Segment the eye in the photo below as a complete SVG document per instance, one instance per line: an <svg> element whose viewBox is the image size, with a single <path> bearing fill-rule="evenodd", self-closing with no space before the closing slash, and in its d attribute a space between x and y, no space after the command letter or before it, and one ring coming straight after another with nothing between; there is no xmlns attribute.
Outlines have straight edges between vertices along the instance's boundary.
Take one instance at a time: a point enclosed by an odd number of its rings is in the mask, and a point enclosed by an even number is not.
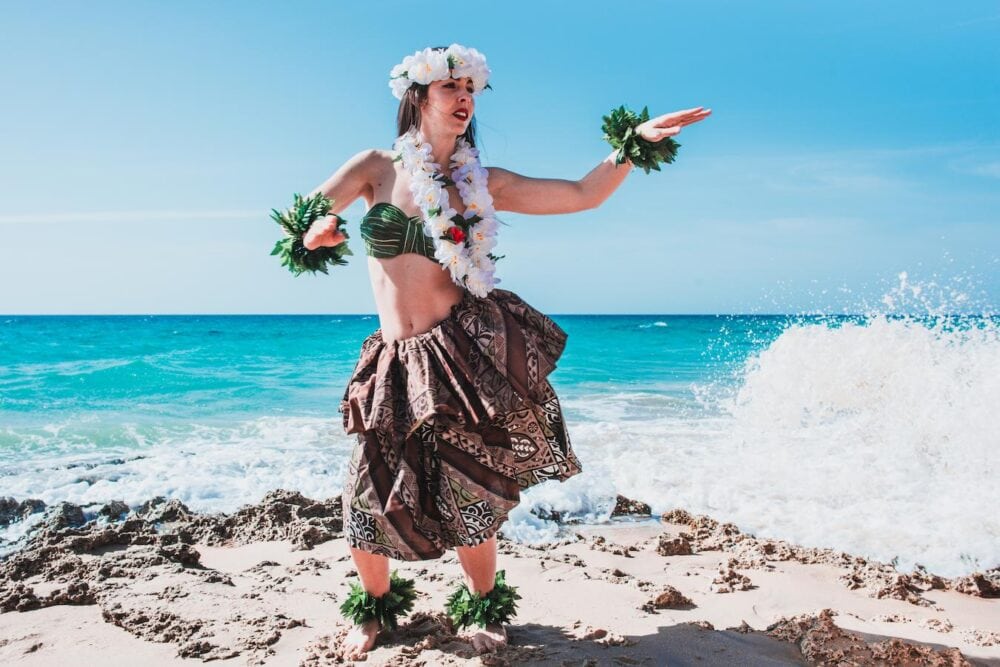
<svg viewBox="0 0 1000 667"><path fill-rule="evenodd" d="M454 88L456 84L452 83L448 83L443 87Z"/></svg>

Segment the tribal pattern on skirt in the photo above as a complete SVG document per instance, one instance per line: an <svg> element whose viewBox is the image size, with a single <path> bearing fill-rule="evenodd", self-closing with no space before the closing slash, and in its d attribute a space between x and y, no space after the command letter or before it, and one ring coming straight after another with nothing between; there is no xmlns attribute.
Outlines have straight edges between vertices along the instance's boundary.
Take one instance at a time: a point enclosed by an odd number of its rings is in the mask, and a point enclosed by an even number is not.
<svg viewBox="0 0 1000 667"><path fill-rule="evenodd" d="M494 535L520 500L520 491L549 479L564 481L583 470L572 449L558 399L548 379L565 347L567 334L553 321L509 291L494 288L484 299L466 292L444 320L425 333L385 344L378 329L363 342L359 359L340 406L347 434L358 434L344 486L345 537L352 546L400 560L425 560L439 557L450 547L479 545Z"/></svg>

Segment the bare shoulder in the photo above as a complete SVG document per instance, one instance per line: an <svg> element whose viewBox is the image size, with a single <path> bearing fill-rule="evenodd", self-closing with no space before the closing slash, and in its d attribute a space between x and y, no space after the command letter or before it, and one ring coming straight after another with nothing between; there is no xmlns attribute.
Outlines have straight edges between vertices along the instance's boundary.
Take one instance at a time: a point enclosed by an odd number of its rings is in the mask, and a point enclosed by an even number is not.
<svg viewBox="0 0 1000 667"><path fill-rule="evenodd" d="M515 173L499 167L490 166L486 167L488 178L488 184L490 191L493 196L502 191L505 186L510 183L512 179L518 177Z"/></svg>
<svg viewBox="0 0 1000 667"><path fill-rule="evenodd" d="M365 153L369 154L369 159L377 161L384 164L385 162L392 163L394 156L393 151L389 149L384 149L375 148L371 149L368 149Z"/></svg>
<svg viewBox="0 0 1000 667"><path fill-rule="evenodd" d="M499 183L508 179L514 173L510 171L496 166L490 166L485 168L488 174L488 178L491 185L495 182L499 184Z"/></svg>
<svg viewBox="0 0 1000 667"><path fill-rule="evenodd" d="M391 157L388 151L375 148L369 148L358 152L348 159L345 166L353 171L356 170L367 173L373 173L383 166L386 162L391 162Z"/></svg>
<svg viewBox="0 0 1000 667"><path fill-rule="evenodd" d="M364 155L363 160L366 165L366 169L369 174L374 177L373 180L377 180L384 175L393 171L394 167L394 155L392 151L387 149L372 148L362 152L358 155Z"/></svg>
<svg viewBox="0 0 1000 667"><path fill-rule="evenodd" d="M338 212L360 197L364 197L371 200L374 190L380 182L384 181L386 176L386 164L390 170L392 166L390 152L379 149L365 149L351 156L329 177L319 187L314 190L312 194L320 192L337 203L333 212Z"/></svg>
<svg viewBox="0 0 1000 667"><path fill-rule="evenodd" d="M523 176L515 172L499 167L487 167L488 179L488 186L495 210L516 210L517 206L516 202L512 200L512 196L519 188L518 182L524 180Z"/></svg>
<svg viewBox="0 0 1000 667"><path fill-rule="evenodd" d="M387 176L391 174L394 167L393 158L391 151L377 148L369 148L361 151L349 158L342 168L349 175L348 178L357 181L360 187L367 191L371 189L374 185L386 180Z"/></svg>

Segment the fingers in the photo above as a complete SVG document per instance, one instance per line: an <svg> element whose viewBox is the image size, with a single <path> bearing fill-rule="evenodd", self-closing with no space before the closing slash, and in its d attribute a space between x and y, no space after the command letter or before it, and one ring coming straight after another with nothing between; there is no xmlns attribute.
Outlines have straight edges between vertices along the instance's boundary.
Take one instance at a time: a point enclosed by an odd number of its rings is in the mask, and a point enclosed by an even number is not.
<svg viewBox="0 0 1000 667"><path fill-rule="evenodd" d="M698 114L703 111L703 107L696 107L696 108L679 111L661 115L657 120L664 119L680 119L690 117Z"/></svg>
<svg viewBox="0 0 1000 667"><path fill-rule="evenodd" d="M711 109L705 109L702 107L695 107L697 108L665 114L655 119L654 125L658 127L664 127L677 125L682 126L694 123L704 119L711 114Z"/></svg>
<svg viewBox="0 0 1000 667"><path fill-rule="evenodd" d="M706 119L711 113L711 109L694 115L682 121L681 125L689 125L700 121Z"/></svg>
<svg viewBox="0 0 1000 667"><path fill-rule="evenodd" d="M654 141L659 141L665 138L675 136L681 132L681 128L688 125L703 119L707 114L704 116L700 116L689 119L685 121L675 121L667 126L654 126Z"/></svg>
<svg viewBox="0 0 1000 667"><path fill-rule="evenodd" d="M700 106L662 115L648 121L640 132L645 134L650 141L659 141L679 134L683 127L700 121L706 118L711 114L711 110ZM652 138L648 137L652 133Z"/></svg>
<svg viewBox="0 0 1000 667"><path fill-rule="evenodd" d="M335 229L335 223L331 222L323 225L323 228L313 234L311 229L303 238L303 244L309 250L313 250L319 247L332 247L338 245L346 240L346 235L342 231Z"/></svg>
<svg viewBox="0 0 1000 667"><path fill-rule="evenodd" d="M326 235L321 236L311 241L311 243L304 243L305 247L310 250L314 250L320 247L334 247L345 241L346 238L342 232L337 232L328 236Z"/></svg>
<svg viewBox="0 0 1000 667"><path fill-rule="evenodd" d="M712 113L710 109L708 110L703 110L681 116L680 118L675 119L675 123L684 124L688 124L700 121Z"/></svg>
<svg viewBox="0 0 1000 667"><path fill-rule="evenodd" d="M337 219L331 215L318 220L314 223L319 234L324 236L335 232L338 228L339 224Z"/></svg>

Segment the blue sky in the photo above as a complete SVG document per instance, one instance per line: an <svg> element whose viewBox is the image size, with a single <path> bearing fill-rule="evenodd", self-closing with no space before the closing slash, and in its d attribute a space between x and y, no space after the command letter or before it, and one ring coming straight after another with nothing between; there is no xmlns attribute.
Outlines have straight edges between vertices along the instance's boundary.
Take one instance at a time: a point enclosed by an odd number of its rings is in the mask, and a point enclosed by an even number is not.
<svg viewBox="0 0 1000 667"><path fill-rule="evenodd" d="M279 234L267 211L314 187L359 149L392 145L396 104L387 85L388 69L418 48L458 41L484 52L493 71L492 87L476 101L483 161L533 176L580 178L609 154L600 132L600 116L620 103L661 113L700 105L714 109L711 118L681 132L678 161L660 173L633 172L619 190L598 210L563 216L502 215L500 284L547 312L662 313L853 311L892 288L903 270L911 282L958 288L976 308L996 309L1000 296L1000 3L996 2L669 2L632 4L515 2L454 5L461 11L434 13L430 3L58 2L0 3L0 313L342 313L375 311L356 223L364 211L361 199L346 211L356 257L332 276L293 278L268 254Z"/></svg>

